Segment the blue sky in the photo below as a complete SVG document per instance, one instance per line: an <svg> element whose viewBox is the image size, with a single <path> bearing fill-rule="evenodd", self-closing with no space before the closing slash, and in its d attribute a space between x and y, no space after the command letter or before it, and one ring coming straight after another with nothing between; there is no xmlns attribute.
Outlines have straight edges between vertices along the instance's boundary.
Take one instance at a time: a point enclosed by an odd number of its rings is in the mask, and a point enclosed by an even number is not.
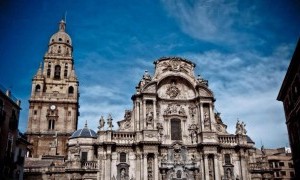
<svg viewBox="0 0 300 180"><path fill-rule="evenodd" d="M67 11L67 31L73 40L75 67L80 83L80 106L79 129L87 119L90 127L96 130L100 116L106 117L111 112L115 121L121 120L125 109L132 109L131 97L135 91L135 87L146 69L152 74L154 70L153 61L163 56L179 56L189 59L197 64L195 73L200 74L209 80L210 87L213 91L217 100L215 104L216 110L220 112L224 123L228 125L228 132L234 133L237 118L245 122L248 134L256 143L259 148L262 142L266 147L279 147L288 145L288 139L282 105L276 98L299 36L300 20L300 2L295 0L286 1L256 0L247 1L235 0L230 1L220 0L145 0L117 1L105 0L97 1L89 0L84 2L79 0L61 1L0 1L0 58L1 62L0 71L0 83L12 90L13 94L22 101L22 109L20 117L20 129L24 132L26 128L28 109L28 101L31 89L31 80L44 56L50 36L57 31L59 22Z"/></svg>

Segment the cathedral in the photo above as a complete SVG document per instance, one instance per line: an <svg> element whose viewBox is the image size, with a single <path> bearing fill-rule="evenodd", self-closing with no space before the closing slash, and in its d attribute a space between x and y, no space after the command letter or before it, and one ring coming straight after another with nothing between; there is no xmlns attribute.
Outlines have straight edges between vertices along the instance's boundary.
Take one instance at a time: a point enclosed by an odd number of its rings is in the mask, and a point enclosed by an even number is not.
<svg viewBox="0 0 300 180"><path fill-rule="evenodd" d="M227 132L227 126L222 120L219 113L215 111L214 106L215 99L207 80L200 76L195 77L194 70L196 64L186 59L179 57L163 57L154 61L155 74L151 75L146 71L136 86L136 92L132 95L133 107L129 110L125 110L123 120L113 120L111 115L100 118L98 127L89 128L87 122L82 129L77 129L79 101L79 82L75 74L72 43L70 36L66 32L66 23L62 20L59 24L59 29L50 39L47 52L44 57L44 61L33 78L29 111L28 126L26 134L31 145L29 155L25 163L25 179L77 179L120 180L233 180L266 179L270 178L269 172L263 170L262 161L258 163L254 143L247 134L244 122L237 122L235 135ZM118 128L113 128L113 122L117 122Z"/></svg>

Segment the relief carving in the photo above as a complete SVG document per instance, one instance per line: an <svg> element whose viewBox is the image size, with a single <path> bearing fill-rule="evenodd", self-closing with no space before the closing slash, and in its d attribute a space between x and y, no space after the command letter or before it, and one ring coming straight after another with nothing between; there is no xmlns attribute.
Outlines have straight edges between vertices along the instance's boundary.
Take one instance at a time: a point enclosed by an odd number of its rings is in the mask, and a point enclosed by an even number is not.
<svg viewBox="0 0 300 180"><path fill-rule="evenodd" d="M194 117L196 114L196 108L198 108L194 105L190 105L192 106L189 106L189 113L192 118L193 120L194 118Z"/></svg>
<svg viewBox="0 0 300 180"><path fill-rule="evenodd" d="M181 105L175 104L169 104L165 110L164 113L164 115L177 115L186 116L185 110L184 109Z"/></svg>

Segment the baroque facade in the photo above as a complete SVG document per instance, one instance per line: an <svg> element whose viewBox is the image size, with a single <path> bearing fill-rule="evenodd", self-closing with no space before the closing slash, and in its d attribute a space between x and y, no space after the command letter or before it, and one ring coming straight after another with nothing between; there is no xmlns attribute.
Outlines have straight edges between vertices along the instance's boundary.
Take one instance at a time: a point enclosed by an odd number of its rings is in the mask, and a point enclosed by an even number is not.
<svg viewBox="0 0 300 180"><path fill-rule="evenodd" d="M176 57L165 57L154 61L155 71L153 77L146 71L137 86L136 91L132 97L133 108L125 111L123 120L117 121L118 129L113 128L113 120L111 115L105 119L101 116L97 133L86 125L81 129L77 130L78 110L78 81L75 75L73 64L71 39L65 32L65 22L61 21L59 27L59 31L50 38L49 47L44 59L44 68L40 67L32 82L27 135L32 144L31 157L26 160L25 179L81 179L124 180L185 180L209 180L218 179L227 180L268 179L268 172L257 171L255 143L246 135L245 123L238 121L236 125L236 134L227 133L227 126L222 120L219 113L215 112L214 105L215 99L213 93L209 88L208 81L199 76L194 75L195 64L187 59Z"/></svg>
<svg viewBox="0 0 300 180"><path fill-rule="evenodd" d="M300 122L300 60L299 62L300 56L300 39L299 39L295 50L289 66L278 95L277 100L282 101L283 103L285 114L287 127L289 136L289 140L291 147L296 175L296 179L300 179Z"/></svg>

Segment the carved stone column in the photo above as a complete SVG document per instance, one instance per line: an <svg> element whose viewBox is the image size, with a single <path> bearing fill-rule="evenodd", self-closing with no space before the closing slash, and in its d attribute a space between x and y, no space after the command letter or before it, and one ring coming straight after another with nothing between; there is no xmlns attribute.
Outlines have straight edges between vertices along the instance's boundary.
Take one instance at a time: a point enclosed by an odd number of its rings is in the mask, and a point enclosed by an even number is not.
<svg viewBox="0 0 300 180"><path fill-rule="evenodd" d="M199 107L200 105L200 119L199 117L200 123L199 123L201 126L201 130L203 133L204 127L204 116L203 107L203 103L200 103Z"/></svg>
<svg viewBox="0 0 300 180"><path fill-rule="evenodd" d="M154 123L153 128L156 129L157 120L157 116L156 105L156 100L153 100L153 113Z"/></svg>
<svg viewBox="0 0 300 180"><path fill-rule="evenodd" d="M141 154L137 154L136 157L136 180L140 180L141 178L142 173L140 172L142 172L141 165Z"/></svg>
<svg viewBox="0 0 300 180"><path fill-rule="evenodd" d="M155 169L154 170L155 178L153 179L158 180L159 176L159 172L158 165L159 167L158 162L158 154L154 154L154 167Z"/></svg>
<svg viewBox="0 0 300 180"><path fill-rule="evenodd" d="M215 126L212 125L215 123L215 118L213 110L213 106L212 103L209 103L209 109L210 117L209 115L210 119L210 127L211 131L215 131L216 130Z"/></svg>
<svg viewBox="0 0 300 180"><path fill-rule="evenodd" d="M144 164L143 165L144 177L143 176L144 180L147 180L148 175L147 170L147 156L148 154L147 153L143 153L143 162Z"/></svg>
<svg viewBox="0 0 300 180"><path fill-rule="evenodd" d="M134 117L135 123L134 130L137 131L139 130L139 112L138 114L139 110L139 105L137 101L135 101L134 108L135 112L134 110Z"/></svg>
<svg viewBox="0 0 300 180"><path fill-rule="evenodd" d="M204 172L205 176L204 174L205 180L209 180L209 174L208 159L208 154L204 154L203 157L204 155Z"/></svg>
<svg viewBox="0 0 300 180"><path fill-rule="evenodd" d="M111 154L106 154L106 161L105 166L106 168L105 179L110 180L111 178Z"/></svg>
<svg viewBox="0 0 300 180"><path fill-rule="evenodd" d="M217 158L219 158L217 156L219 155L215 154L214 155L214 170L215 174L214 172L215 176L215 179L220 179L219 172L220 174L219 169L219 165L218 167L219 163L219 162Z"/></svg>
<svg viewBox="0 0 300 180"><path fill-rule="evenodd" d="M205 171L204 169L205 165L203 160L203 156L201 153L200 156L200 167L201 179L204 180L205 176Z"/></svg>
<svg viewBox="0 0 300 180"><path fill-rule="evenodd" d="M146 109L146 100L143 100L143 125L142 129L146 129L146 112L147 114Z"/></svg>

